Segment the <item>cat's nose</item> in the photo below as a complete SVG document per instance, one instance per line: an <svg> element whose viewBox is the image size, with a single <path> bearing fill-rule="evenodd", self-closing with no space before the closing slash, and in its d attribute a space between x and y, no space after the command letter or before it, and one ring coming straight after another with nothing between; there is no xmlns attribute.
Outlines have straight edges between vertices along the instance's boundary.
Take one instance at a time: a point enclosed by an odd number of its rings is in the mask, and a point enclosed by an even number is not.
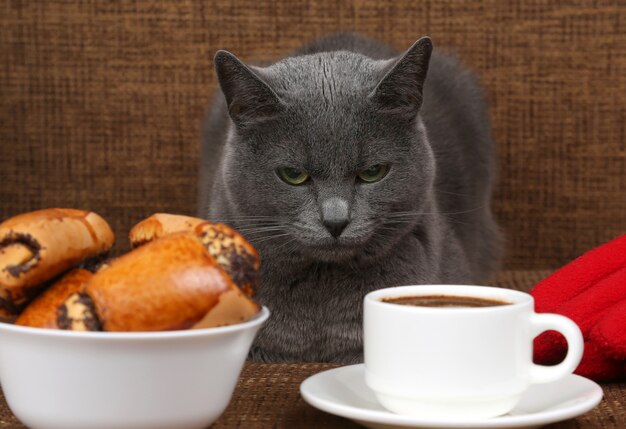
<svg viewBox="0 0 626 429"><path fill-rule="evenodd" d="M327 229L331 234L332 236L336 238L340 236L343 231L348 224L348 220L344 220L346 221L330 222L324 221L324 224Z"/></svg>
<svg viewBox="0 0 626 429"><path fill-rule="evenodd" d="M333 197L324 201L321 208L322 222L331 235L336 238L339 237L349 223L349 206L346 200L337 197Z"/></svg>

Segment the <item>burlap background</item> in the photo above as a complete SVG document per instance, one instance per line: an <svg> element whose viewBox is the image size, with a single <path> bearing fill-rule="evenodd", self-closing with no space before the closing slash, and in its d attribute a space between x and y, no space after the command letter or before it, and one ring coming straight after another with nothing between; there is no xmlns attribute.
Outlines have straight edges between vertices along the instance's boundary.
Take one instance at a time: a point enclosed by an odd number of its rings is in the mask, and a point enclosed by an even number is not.
<svg viewBox="0 0 626 429"><path fill-rule="evenodd" d="M421 35L431 35L437 46L453 47L466 63L478 71L489 94L494 137L499 149L500 175L494 206L508 238L507 268L557 267L585 250L626 231L626 8L623 1L510 1L320 0L272 2L258 0L228 1L12 1L0 2L0 175L0 218L44 207L63 206L94 209L111 221L123 244L130 225L155 211L194 213L200 121L215 84L211 58L217 48L228 48L247 60L277 57L313 37L338 29L354 29L404 49Z"/></svg>

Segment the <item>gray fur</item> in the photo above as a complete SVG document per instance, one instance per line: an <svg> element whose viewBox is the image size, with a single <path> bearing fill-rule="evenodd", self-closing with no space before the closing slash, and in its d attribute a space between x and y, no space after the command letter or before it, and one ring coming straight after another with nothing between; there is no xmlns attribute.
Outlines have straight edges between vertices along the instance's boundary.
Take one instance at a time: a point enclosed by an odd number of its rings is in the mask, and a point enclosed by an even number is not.
<svg viewBox="0 0 626 429"><path fill-rule="evenodd" d="M494 170L493 149L482 92L473 75L451 57L432 50L429 39L421 39L402 56L380 43L352 34L338 34L309 43L291 56L266 67L245 66L233 55L221 50L216 56L216 66L223 93L217 96L205 124L199 188L199 216L237 227L258 249L262 258L262 284L257 295L260 302L270 308L272 315L256 339L250 357L262 361L320 361L348 363L362 360L362 298L368 291L391 286L426 283L483 283L498 265L500 236L491 214L490 201ZM386 178L370 184L356 182L356 172L378 163L392 164ZM279 167L299 167L312 176L305 185L293 186L284 183L274 171ZM342 222L348 209L348 221L338 238L334 238L323 217Z"/></svg>

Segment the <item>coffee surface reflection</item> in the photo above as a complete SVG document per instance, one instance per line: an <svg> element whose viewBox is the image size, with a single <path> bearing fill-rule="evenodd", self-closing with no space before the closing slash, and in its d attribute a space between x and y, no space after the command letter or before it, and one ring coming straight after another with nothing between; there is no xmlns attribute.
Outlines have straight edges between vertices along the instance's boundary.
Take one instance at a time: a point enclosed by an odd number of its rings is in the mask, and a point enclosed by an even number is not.
<svg viewBox="0 0 626 429"><path fill-rule="evenodd" d="M382 302L402 305L424 307L462 307L477 308L510 305L510 302L467 296L435 295L426 295L424 296L408 296L385 298L381 300Z"/></svg>

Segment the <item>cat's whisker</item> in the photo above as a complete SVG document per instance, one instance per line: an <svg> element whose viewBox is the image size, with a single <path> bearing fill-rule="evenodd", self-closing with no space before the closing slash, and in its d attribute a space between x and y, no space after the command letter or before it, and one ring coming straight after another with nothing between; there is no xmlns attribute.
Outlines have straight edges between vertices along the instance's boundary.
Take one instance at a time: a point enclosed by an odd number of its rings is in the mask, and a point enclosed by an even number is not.
<svg viewBox="0 0 626 429"><path fill-rule="evenodd" d="M415 223L415 218L408 218L406 219L395 219L387 220L381 223L381 225L391 225L402 224Z"/></svg>
<svg viewBox="0 0 626 429"><path fill-rule="evenodd" d="M486 208L486 205L481 205L470 209L461 211L453 212L426 212L416 211L394 212L386 215L385 218L409 218L419 216L437 215L435 216L444 215L455 215L469 213L481 210Z"/></svg>
<svg viewBox="0 0 626 429"><path fill-rule="evenodd" d="M437 189L435 189L436 194L437 193L450 195L461 196L469 196L469 194L459 193L457 193L449 191L445 191Z"/></svg>
<svg viewBox="0 0 626 429"><path fill-rule="evenodd" d="M239 228L238 231L239 232L243 233L248 232L262 232L280 230L284 230L284 226L275 225L277 226L269 226L251 227Z"/></svg>
<svg viewBox="0 0 626 429"><path fill-rule="evenodd" d="M261 224L257 223L246 223L242 224L230 224L233 225L237 230L246 229L256 228L271 227L281 227L285 226L284 224L274 223L265 223Z"/></svg>
<svg viewBox="0 0 626 429"><path fill-rule="evenodd" d="M398 220L394 220L386 221L385 224L388 225L395 225L399 226L401 225L412 224L414 223L414 219L400 219ZM462 221L449 216L444 215L450 223L461 224L462 224L466 225L470 223L464 222Z"/></svg>
<svg viewBox="0 0 626 429"><path fill-rule="evenodd" d="M236 223L240 224L245 223L282 223L282 220L274 217L268 217L264 216L258 217L251 216L249 217L226 217L216 218L210 219L211 222L220 223Z"/></svg>
<svg viewBox="0 0 626 429"><path fill-rule="evenodd" d="M257 221L253 222L221 222L234 227L239 230L239 229L244 228L255 227L276 226L283 225L282 223L276 222L260 222Z"/></svg>
<svg viewBox="0 0 626 429"><path fill-rule="evenodd" d="M398 225L409 224L413 223L415 219L413 218L409 218L411 219L398 219L388 220L383 223L386 225ZM454 218L449 215L441 213L450 223L469 225L469 223L465 222L462 221Z"/></svg>
<svg viewBox="0 0 626 429"><path fill-rule="evenodd" d="M294 239L290 240L289 240L282 244L274 248L273 251L277 251L282 249L289 245L293 244L296 240ZM285 249L288 250L290 249Z"/></svg>
<svg viewBox="0 0 626 429"><path fill-rule="evenodd" d="M245 225L241 226L235 225L229 225L237 231L241 233L244 233L252 231L262 231L270 229L278 229L280 228L285 229L287 225L271 225L267 224L269 225Z"/></svg>
<svg viewBox="0 0 626 429"><path fill-rule="evenodd" d="M375 234L377 234L381 236L388 237L392 237L391 235L387 234L385 234L385 231L397 232L397 230L393 229L377 229L375 232Z"/></svg>
<svg viewBox="0 0 626 429"><path fill-rule="evenodd" d="M255 234L256 238L261 238L265 236L270 237L268 236L273 236L285 234L289 234L289 232L288 232L281 228L281 229L272 230L266 231L259 231Z"/></svg>
<svg viewBox="0 0 626 429"><path fill-rule="evenodd" d="M408 212L399 212L391 213L384 216L387 218L396 218L411 217L420 216L424 214L425 214L425 212L417 211L412 211Z"/></svg>
<svg viewBox="0 0 626 429"><path fill-rule="evenodd" d="M379 227L375 230L380 231L386 231L397 232L398 230L397 228L385 227Z"/></svg>
<svg viewBox="0 0 626 429"><path fill-rule="evenodd" d="M384 221L380 222L380 225L390 225L404 223L416 223L414 222L418 219L414 217L412 218L404 218L388 219Z"/></svg>
<svg viewBox="0 0 626 429"><path fill-rule="evenodd" d="M405 213L401 214L394 214L383 216L380 217L379 220L392 219L404 219L404 218L408 219L413 218L419 215L421 213Z"/></svg>
<svg viewBox="0 0 626 429"><path fill-rule="evenodd" d="M390 214L383 217L382 216L383 221L385 219L396 219L401 218L399 219L406 218L414 218L421 215L421 213L410 213L394 214Z"/></svg>
<svg viewBox="0 0 626 429"><path fill-rule="evenodd" d="M283 234L277 234L269 236L263 237L260 239L253 239L254 243L252 244L256 245L275 239L284 237L292 235L289 233L285 233Z"/></svg>
<svg viewBox="0 0 626 429"><path fill-rule="evenodd" d="M314 228L306 224L299 222L297 222L292 225L305 231L313 232L317 232L317 229Z"/></svg>
<svg viewBox="0 0 626 429"><path fill-rule="evenodd" d="M485 209L488 206L486 205L482 205L467 210L455 212L441 212L437 214L448 215L455 215L460 214L469 213Z"/></svg>
<svg viewBox="0 0 626 429"><path fill-rule="evenodd" d="M280 234L279 235L280 231L276 231L278 232L265 234L247 235L243 235L254 245L261 243L267 239L273 237L284 234Z"/></svg>
<svg viewBox="0 0 626 429"><path fill-rule="evenodd" d="M251 215L249 216L229 216L227 217L223 216L216 219L229 220L252 219L276 219L276 216L260 215Z"/></svg>
<svg viewBox="0 0 626 429"><path fill-rule="evenodd" d="M461 220L453 218L444 214L444 218L445 216L449 222L457 224L466 225L470 225L470 223L461 221Z"/></svg>

